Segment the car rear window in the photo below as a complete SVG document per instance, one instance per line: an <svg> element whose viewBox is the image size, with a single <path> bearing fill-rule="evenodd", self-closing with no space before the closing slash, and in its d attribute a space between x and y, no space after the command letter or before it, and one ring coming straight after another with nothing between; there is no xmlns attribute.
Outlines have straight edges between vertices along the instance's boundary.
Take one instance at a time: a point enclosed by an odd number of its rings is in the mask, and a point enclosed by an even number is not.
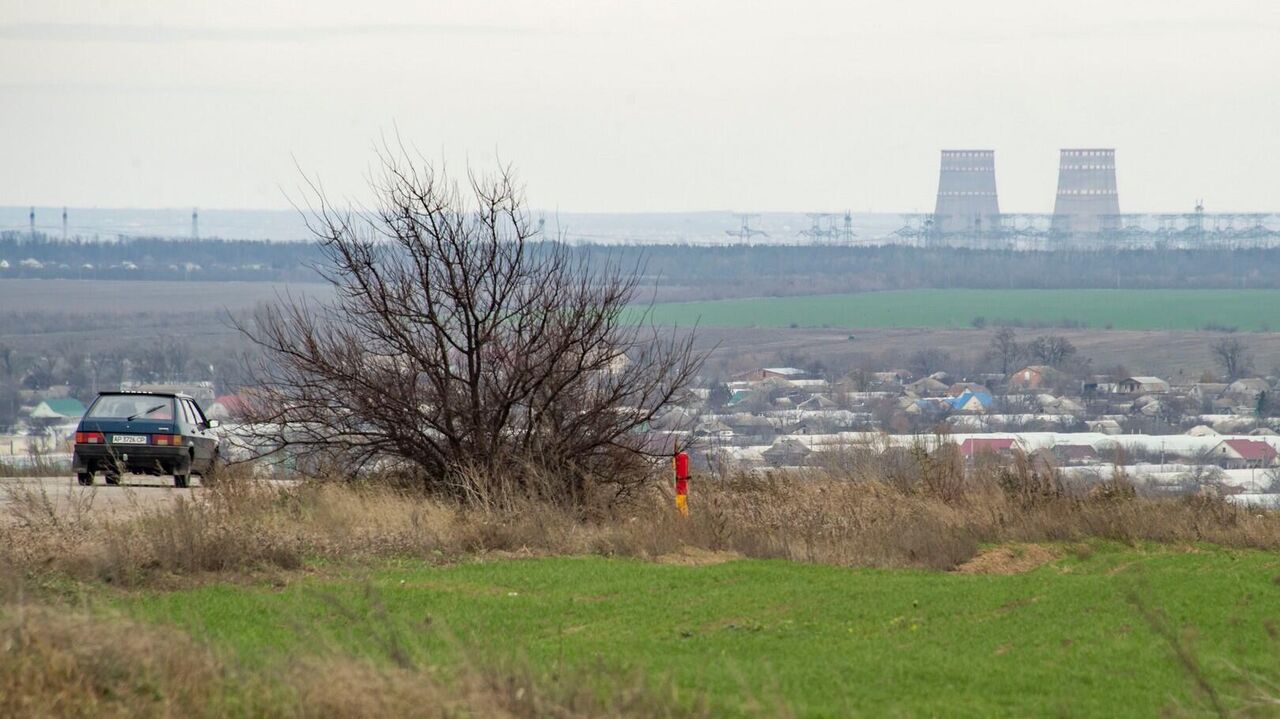
<svg viewBox="0 0 1280 719"><path fill-rule="evenodd" d="M133 417L137 419L160 420L172 420L174 416L174 399L169 397L146 395L105 395L98 398L85 415L92 418L124 418Z"/></svg>

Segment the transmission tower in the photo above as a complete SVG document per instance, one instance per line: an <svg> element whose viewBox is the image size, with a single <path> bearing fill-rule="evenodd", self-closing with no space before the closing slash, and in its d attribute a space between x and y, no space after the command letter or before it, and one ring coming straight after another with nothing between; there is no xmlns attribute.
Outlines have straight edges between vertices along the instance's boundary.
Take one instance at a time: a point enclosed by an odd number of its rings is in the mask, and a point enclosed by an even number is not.
<svg viewBox="0 0 1280 719"><path fill-rule="evenodd" d="M198 212L196 208L193 208L191 219L191 237L194 241L199 239L198 226Z"/></svg>
<svg viewBox="0 0 1280 719"><path fill-rule="evenodd" d="M65 242L68 238L68 217L67 208L64 206L62 213L62 240Z"/></svg>
<svg viewBox="0 0 1280 719"><path fill-rule="evenodd" d="M35 238L35 213L34 206L31 206L29 213L29 230L30 238L33 242Z"/></svg>
<svg viewBox="0 0 1280 719"><path fill-rule="evenodd" d="M748 241L754 236L762 236L767 237L768 233L761 230L754 229L750 227L750 222L751 218L760 216L756 213L738 213L734 216L739 217L740 223L739 229L725 230L726 235L733 237L737 237L740 241Z"/></svg>

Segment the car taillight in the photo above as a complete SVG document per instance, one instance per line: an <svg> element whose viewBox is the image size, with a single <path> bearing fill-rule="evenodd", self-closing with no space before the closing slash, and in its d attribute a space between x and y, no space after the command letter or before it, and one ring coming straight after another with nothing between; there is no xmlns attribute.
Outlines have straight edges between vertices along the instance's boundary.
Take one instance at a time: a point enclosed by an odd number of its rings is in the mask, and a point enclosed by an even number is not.
<svg viewBox="0 0 1280 719"><path fill-rule="evenodd" d="M182 444L182 435L155 434L151 436L152 444L163 446L178 446Z"/></svg>
<svg viewBox="0 0 1280 719"><path fill-rule="evenodd" d="M75 444L105 444L105 436L100 432L75 432Z"/></svg>

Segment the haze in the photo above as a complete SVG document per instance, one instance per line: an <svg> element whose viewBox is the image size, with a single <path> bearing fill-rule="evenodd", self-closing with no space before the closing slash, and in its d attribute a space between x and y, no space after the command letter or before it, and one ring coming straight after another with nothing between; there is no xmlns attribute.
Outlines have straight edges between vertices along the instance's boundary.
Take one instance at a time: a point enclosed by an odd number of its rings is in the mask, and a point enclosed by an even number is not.
<svg viewBox="0 0 1280 719"><path fill-rule="evenodd" d="M576 211L790 210L931 211L940 148L995 148L1002 209L1012 212L1051 211L1059 147L1115 147L1123 211L1184 211L1203 196L1210 211L1276 210L1280 205L1280 142L1274 129L1280 106L1273 73L1280 64L1280 6L1265 2L1071 2L680 3L462 2L196 2L24 3L5 0L0 25L0 156L0 205L285 208L303 170L320 176L333 194L362 197L374 142L395 132L431 156L483 166L498 156L519 166L534 206Z"/></svg>

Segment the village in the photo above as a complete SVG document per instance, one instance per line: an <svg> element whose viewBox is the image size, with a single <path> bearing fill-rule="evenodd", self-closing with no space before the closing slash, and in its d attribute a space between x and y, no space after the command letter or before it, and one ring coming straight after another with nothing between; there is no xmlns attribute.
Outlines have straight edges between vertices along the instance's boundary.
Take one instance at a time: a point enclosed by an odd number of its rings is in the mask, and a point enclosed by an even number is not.
<svg viewBox="0 0 1280 719"><path fill-rule="evenodd" d="M760 472L825 466L871 452L933 451L950 442L966 463L1026 461L1084 487L1121 475L1150 493L1211 493L1244 503L1275 504L1280 492L1280 423L1269 400L1276 388L1275 379L1258 376L1177 384L1155 376L1080 375L1079 368L1028 363L1007 373L991 372L956 378L944 370L925 374L903 368L851 372L834 378L793 366L762 367L735 373L720 381L704 381L677 396L673 406L644 428L655 451L679 445L691 453L695 470L710 476L733 469ZM18 391L19 419L7 434L0 434L0 472L66 471L71 437L90 399L74 397L66 384ZM209 418L221 420L229 437L237 433L236 417L246 392L219 394L211 381L125 382L120 389L142 391L180 391L193 396Z"/></svg>
<svg viewBox="0 0 1280 719"><path fill-rule="evenodd" d="M823 466L842 454L871 451L892 452L952 443L966 462L1012 460L1017 454L1084 485L1121 474L1146 490L1157 493L1211 492L1246 502L1273 503L1280 486L1278 458L1280 419L1269 416L1268 399L1276 385L1264 377L1174 385L1159 377L1094 375L1080 379L1047 365L1025 365L1009 373L956 379L941 371L918 377L906 369L889 369L831 381L794 367L764 367L736 374L724 383L696 390L652 424L659 443L685 442L695 454L695 463L710 472L729 466L761 470Z"/></svg>

